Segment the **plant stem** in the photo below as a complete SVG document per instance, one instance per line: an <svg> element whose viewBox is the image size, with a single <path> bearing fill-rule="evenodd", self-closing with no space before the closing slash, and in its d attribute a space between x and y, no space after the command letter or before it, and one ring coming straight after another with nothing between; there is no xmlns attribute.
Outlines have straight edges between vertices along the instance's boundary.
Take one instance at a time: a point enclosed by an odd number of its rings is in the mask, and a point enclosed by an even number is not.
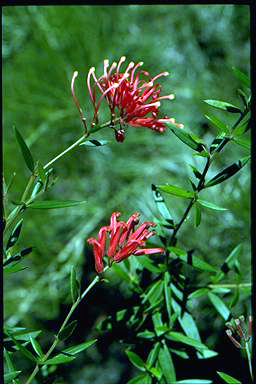
<svg viewBox="0 0 256 384"><path fill-rule="evenodd" d="M60 333L65 327L68 321L75 310L80 303L92 288L100 281L100 277L96 276L90 284L81 295L77 299L73 304L68 314L63 322L55 339L53 343L43 358L40 359L40 365L43 365L44 362L46 362L51 353L52 353L58 344L60 340L58 336ZM39 371L39 364L37 364L34 369L30 376L26 382L25 384L30 384ZM106 266L104 270L104 272L108 270L110 266Z"/></svg>
<svg viewBox="0 0 256 384"><path fill-rule="evenodd" d="M75 142L69 147L61 153L54 158L43 167L45 170L47 169L54 163L58 160L63 157L67 154L72 150L81 144L88 136L88 134L85 134Z"/></svg>
<svg viewBox="0 0 256 384"><path fill-rule="evenodd" d="M212 289L217 288L245 288L249 287L248 288L252 286L252 283L242 283L240 284L211 284L207 285L207 287Z"/></svg>

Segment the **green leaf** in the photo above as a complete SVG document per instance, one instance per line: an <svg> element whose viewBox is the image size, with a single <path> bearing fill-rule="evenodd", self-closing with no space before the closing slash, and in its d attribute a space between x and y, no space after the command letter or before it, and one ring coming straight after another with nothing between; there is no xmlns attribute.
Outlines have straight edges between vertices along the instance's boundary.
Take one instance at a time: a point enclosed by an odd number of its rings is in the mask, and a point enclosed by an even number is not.
<svg viewBox="0 0 256 384"><path fill-rule="evenodd" d="M145 331L137 333L137 337L139 337L147 339L151 339L151 340L155 337L155 333L148 330L145 330Z"/></svg>
<svg viewBox="0 0 256 384"><path fill-rule="evenodd" d="M170 347L170 351L184 359L189 359L189 355L184 351L178 350L171 348Z"/></svg>
<svg viewBox="0 0 256 384"><path fill-rule="evenodd" d="M21 219L16 225L11 234L9 238L7 243L6 250L14 246L18 239L21 232L21 228L23 223L23 219Z"/></svg>
<svg viewBox="0 0 256 384"><path fill-rule="evenodd" d="M158 188L162 191L167 193L173 195L180 197L187 198L189 199L194 198L194 192L183 189L183 188L168 184L164 185L158 185Z"/></svg>
<svg viewBox="0 0 256 384"><path fill-rule="evenodd" d="M61 331L58 333L58 338L63 341L69 337L70 337L77 325L77 320L75 320L73 321L69 324Z"/></svg>
<svg viewBox="0 0 256 384"><path fill-rule="evenodd" d="M212 382L212 380L202 379L187 379L185 380L178 381L174 384L211 384Z"/></svg>
<svg viewBox="0 0 256 384"><path fill-rule="evenodd" d="M41 330L37 331L28 332L25 328L19 327L13 328L6 326L4 326L4 333L8 334L12 334L14 336L16 340L29 341L30 339L30 337L36 338L41 332ZM7 341L12 339L10 338L12 337L8 337L4 339Z"/></svg>
<svg viewBox="0 0 256 384"><path fill-rule="evenodd" d="M204 116L210 121L210 123L213 125L219 130L219 133L223 133L228 134L230 133L227 125L220 120L220 119L213 115L208 115L210 114Z"/></svg>
<svg viewBox="0 0 256 384"><path fill-rule="evenodd" d="M37 362L37 358L25 347L18 341L17 341L15 337L5 329L5 333L10 337L17 347L20 352L29 359L34 362Z"/></svg>
<svg viewBox="0 0 256 384"><path fill-rule="evenodd" d="M184 143L194 150L198 152L202 152L204 149L203 141L195 135L193 135L184 130L184 128L177 128L170 125L170 130Z"/></svg>
<svg viewBox="0 0 256 384"><path fill-rule="evenodd" d="M175 370L172 359L171 355L165 342L164 343L163 347L161 347L159 352L158 359L164 378L165 376L166 382L168 384L172 384L176 382L176 375Z"/></svg>
<svg viewBox="0 0 256 384"><path fill-rule="evenodd" d="M114 263L111 268L122 280L128 282L126 283L131 283L131 279L129 273L124 264L125 263L118 264Z"/></svg>
<svg viewBox="0 0 256 384"><path fill-rule="evenodd" d="M54 357L48 360L43 362L43 365L54 365L67 363L72 361L78 356L68 356L63 354L59 354Z"/></svg>
<svg viewBox="0 0 256 384"><path fill-rule="evenodd" d="M4 349L4 357L6 361L7 366L9 371L16 371L14 364L12 360L12 354L14 353L9 352L5 347Z"/></svg>
<svg viewBox="0 0 256 384"><path fill-rule="evenodd" d="M157 336L159 337L160 336L168 330L168 327L162 323L162 317L161 312L155 312L152 317L154 328L155 331Z"/></svg>
<svg viewBox="0 0 256 384"><path fill-rule="evenodd" d="M251 146L250 138L244 137L240 137L238 138L233 138L232 141L237 144L248 150L250 150Z"/></svg>
<svg viewBox="0 0 256 384"><path fill-rule="evenodd" d="M70 347L63 350L64 353L73 354L77 354L87 349L93 345L97 342L97 339L94 339L80 344L75 346Z"/></svg>
<svg viewBox="0 0 256 384"><path fill-rule="evenodd" d="M144 304L148 299L151 305L155 303L159 298L162 294L163 290L163 281L161 280L159 280L151 286L151 287L145 296L142 301L142 304Z"/></svg>
<svg viewBox="0 0 256 384"><path fill-rule="evenodd" d="M232 68L234 74L241 82L245 87L250 88L250 82L249 77L245 74L239 69L235 67L232 67Z"/></svg>
<svg viewBox="0 0 256 384"><path fill-rule="evenodd" d="M143 360L135 353L129 350L127 350L125 351L128 357L132 364L140 370L142 371L146 371L145 364Z"/></svg>
<svg viewBox="0 0 256 384"><path fill-rule="evenodd" d="M201 221L201 211L200 204L199 206L196 202L195 207L195 226L198 227L200 225ZM198 199L197 200L198 202Z"/></svg>
<svg viewBox="0 0 256 384"><path fill-rule="evenodd" d="M221 210L219 211L229 210L226 208L220 207L216 205L215 204L201 199L197 199L197 203L198 203L203 206L214 210Z"/></svg>
<svg viewBox="0 0 256 384"><path fill-rule="evenodd" d="M229 310L222 300L218 296L211 292L208 292L208 296L213 305L225 321L227 321L230 315L230 311Z"/></svg>
<svg viewBox="0 0 256 384"><path fill-rule="evenodd" d="M217 100L202 100L206 103L218 109L219 109L233 113L241 113L241 110L237 107L229 103Z"/></svg>
<svg viewBox="0 0 256 384"><path fill-rule="evenodd" d="M216 272L219 270L206 262L202 260L198 257L194 255L192 255L192 264L191 266L198 269L209 272ZM180 259L184 262L187 263L187 252L177 247L168 247L168 250L172 253L173 253Z"/></svg>
<svg viewBox="0 0 256 384"><path fill-rule="evenodd" d="M226 383L231 384L243 384L240 381L229 375L223 372L218 372L217 370L217 373Z"/></svg>
<svg viewBox="0 0 256 384"><path fill-rule="evenodd" d="M32 345L33 348L39 357L42 357L44 354L40 345L36 339L30 336L30 341Z"/></svg>
<svg viewBox="0 0 256 384"><path fill-rule="evenodd" d="M193 299L202 297L208 294L208 290L209 292L208 288L201 288L191 293L188 297L189 299Z"/></svg>
<svg viewBox="0 0 256 384"><path fill-rule="evenodd" d="M237 162L226 168L215 176L209 181L205 184L205 188L210 187L223 182L224 181L228 179L235 174L240 170L246 165L250 158L250 156L248 156L246 157L241 159Z"/></svg>
<svg viewBox="0 0 256 384"><path fill-rule="evenodd" d="M151 384L152 380L150 376L147 375L149 374L142 374L140 375L139 375L135 377L130 380L129 381L127 384Z"/></svg>
<svg viewBox="0 0 256 384"><path fill-rule="evenodd" d="M153 197L159 212L162 216L169 224L173 224L173 221L170 213L165 203L165 201L163 197L157 187L153 184L151 186Z"/></svg>
<svg viewBox="0 0 256 384"><path fill-rule="evenodd" d="M170 331L165 335L168 339L186 344L191 346L199 350L206 349L208 349L209 348L199 341L190 337L186 336L183 334L178 332Z"/></svg>
<svg viewBox="0 0 256 384"><path fill-rule="evenodd" d="M103 146L109 143L111 141L106 140L102 140L90 139L92 140L88 140L80 144L81 147L83 145L95 147L96 146Z"/></svg>
<svg viewBox="0 0 256 384"><path fill-rule="evenodd" d="M15 132L17 141L19 145L24 159L27 166L32 173L33 173L35 165L34 166L34 161L30 150L24 140L22 136L16 127L15 128Z"/></svg>
<svg viewBox="0 0 256 384"><path fill-rule="evenodd" d="M63 208L80 205L86 203L86 201L65 200L48 200L50 201L45 200L45 201L34 202L28 205L29 208L38 209L52 209Z"/></svg>
<svg viewBox="0 0 256 384"><path fill-rule="evenodd" d="M5 374L4 375L4 383L9 383L19 375L22 371L13 371L9 372Z"/></svg>
<svg viewBox="0 0 256 384"><path fill-rule="evenodd" d="M218 282L219 281L232 269L237 270L239 266L238 258L241 254L243 244L241 243L235 247L225 260L221 267L221 269L217 275L212 279L214 283Z"/></svg>
<svg viewBox="0 0 256 384"><path fill-rule="evenodd" d="M79 295L79 284L76 278L76 274L74 266L72 264L71 270L70 281L71 291L71 295L73 304L75 303Z"/></svg>
<svg viewBox="0 0 256 384"><path fill-rule="evenodd" d="M160 342L156 342L154 346L150 352L147 359L146 364L148 368L152 367L157 359L160 350L160 346L161 346Z"/></svg>
<svg viewBox="0 0 256 384"><path fill-rule="evenodd" d="M251 116L250 112L247 112L247 113L240 122L234 129L232 133L234 137L238 137L242 135L250 129L251 125Z"/></svg>
<svg viewBox="0 0 256 384"><path fill-rule="evenodd" d="M149 367L149 371L159 380L160 380L162 376L162 372L158 369L154 367L150 368Z"/></svg>
<svg viewBox="0 0 256 384"><path fill-rule="evenodd" d="M161 273L161 269L153 265L153 260L146 256L141 256L137 258L138 263L142 265L143 267L152 272L157 274Z"/></svg>
<svg viewBox="0 0 256 384"><path fill-rule="evenodd" d="M169 325L170 325L172 321L171 308L171 299L172 301L171 293L171 289L169 285L170 281L170 275L168 271L164 273L164 287L165 299L166 307L169 319Z"/></svg>
<svg viewBox="0 0 256 384"><path fill-rule="evenodd" d="M37 164L39 176L43 184L45 184L46 180L47 180L46 171L45 171L43 166L41 162L39 160Z"/></svg>

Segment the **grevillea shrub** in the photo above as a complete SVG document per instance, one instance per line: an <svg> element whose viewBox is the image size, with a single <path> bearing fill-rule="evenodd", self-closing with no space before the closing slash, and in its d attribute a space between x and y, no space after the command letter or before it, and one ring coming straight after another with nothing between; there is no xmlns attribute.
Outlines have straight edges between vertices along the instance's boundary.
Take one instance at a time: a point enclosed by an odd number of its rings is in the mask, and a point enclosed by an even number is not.
<svg viewBox="0 0 256 384"><path fill-rule="evenodd" d="M199 249L185 249L179 231L194 214L194 231L200 231L202 216L213 210L220 214L227 209L202 198L202 191L222 183L227 183L241 172L250 159L249 146L246 141L251 127L250 108L250 85L247 76L235 68L234 73L241 82L241 106L218 100L205 100L210 110L215 107L223 112L221 119L211 112L206 117L217 132L215 138L208 142L197 136L169 115L162 115L161 104L174 100L174 94L164 95L158 79L169 75L166 71L152 76L149 72L142 70L143 62L124 64L125 56L110 65L105 59L103 73L97 77L94 66L88 71L87 83L93 116L90 121L85 115L75 92L75 83L79 72L74 72L71 83L71 92L81 118L83 130L82 136L44 165L31 151L20 131L15 129L16 140L30 174L29 179L13 209L7 196L12 185L4 187L4 276L7 280L12 273L22 275L27 256L33 251L33 247L19 248L19 240L22 229L29 220L29 212L34 209L56 209L86 204L85 201L67 200L46 200L43 195L52 187L51 178L54 165L69 154L72 162L72 151L81 145L101 146L107 142L93 138L94 132L101 130L104 139L104 129L114 130L114 136L118 143L125 142L126 130L150 128L157 134L164 134L168 129L190 150L192 155L200 158L202 162L201 168L191 165L192 176L188 176L191 187L187 189L171 183L152 185L152 202L158 212L151 217L141 219L142 214L136 211L128 212L125 204L112 214L106 225L99 227L95 236L85 239L95 259L95 275L86 288L81 290L81 282L76 273L76 264L70 270L70 293L72 305L60 326L46 346L40 343L40 329L32 330L12 325L10 319L6 319L4 329L5 383L35 383L56 382L58 374L51 378L60 364L72 365L74 360L87 349L97 344L102 335L114 335L125 327L130 337L119 337L125 347L128 363L139 371L134 377L126 379L129 384L142 383L213 383L213 374L202 378L199 371L196 377L178 377L175 365L175 356L184 359L211 359L218 354L203 341L197 319L198 300L205 300L223 322L223 337L228 337L237 349L241 350L248 361L248 376L253 380L251 356L252 332L252 315L244 313L234 320L232 312L233 304L238 301L240 292L250 289L251 283L242 276L240 269L241 244L237 244L230 254L226 255L218 266L205 260ZM111 279L113 274L119 277L136 298L136 304L131 307L124 307L112 316L107 316L97 324L97 336L78 344L72 343L72 334L77 326L76 309L82 301L86 300L95 286L100 282L108 287L107 279ZM243 146L245 153L242 158L236 158L234 162L216 170L216 158L225 152L226 146ZM184 212L174 216L164 198L169 195L187 202ZM222 382L233 383L241 382L220 368L216 375ZM102 121L101 109L103 103L109 112L109 121ZM30 362L21 371L19 361L22 356ZM233 276L235 282L226 284L225 280L228 274ZM210 246L207 253L211 254L210 238L203 241ZM209 237L213 235L214 228L209 228ZM226 119L227 115L233 116L233 121ZM67 338L72 345L67 348ZM191 277L196 272L196 281ZM203 309L199 315L204 318ZM129 218L121 222L121 217Z"/></svg>

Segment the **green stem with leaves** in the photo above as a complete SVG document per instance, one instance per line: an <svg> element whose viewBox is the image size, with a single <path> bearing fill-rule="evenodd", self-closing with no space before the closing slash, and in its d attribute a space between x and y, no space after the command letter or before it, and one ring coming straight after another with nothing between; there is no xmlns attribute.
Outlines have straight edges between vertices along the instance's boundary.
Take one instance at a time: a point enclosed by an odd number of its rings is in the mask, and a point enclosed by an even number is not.
<svg viewBox="0 0 256 384"><path fill-rule="evenodd" d="M49 349L46 353L41 359L40 357L40 362L36 365L33 371L28 379L25 384L30 384L39 371L40 367L41 366L45 363L60 341L61 340L59 337L60 334L66 326L71 316L80 303L94 286L100 281L100 277L96 276L91 283L85 290L77 299L73 304L68 314L63 322L55 339L53 343ZM104 272L108 270L110 266L106 266L104 270Z"/></svg>

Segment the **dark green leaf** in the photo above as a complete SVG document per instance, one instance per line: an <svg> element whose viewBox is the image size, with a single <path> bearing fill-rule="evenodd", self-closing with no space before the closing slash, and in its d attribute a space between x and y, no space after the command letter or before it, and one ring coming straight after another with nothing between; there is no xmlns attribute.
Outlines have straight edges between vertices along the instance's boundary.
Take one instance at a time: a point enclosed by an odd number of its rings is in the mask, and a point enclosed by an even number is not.
<svg viewBox="0 0 256 384"><path fill-rule="evenodd" d="M12 380L16 378L22 371L13 371L9 372L5 374L4 375L4 383L8 383L12 382Z"/></svg>
<svg viewBox="0 0 256 384"><path fill-rule="evenodd" d="M165 376L166 382L168 384L174 384L176 381L176 375L175 370L172 359L171 355L166 344L164 343L163 347L161 347L159 352L158 359L164 378Z"/></svg>
<svg viewBox="0 0 256 384"><path fill-rule="evenodd" d="M240 381L229 375L223 372L218 372L217 370L217 373L226 383L231 384L243 384Z"/></svg>
<svg viewBox="0 0 256 384"><path fill-rule="evenodd" d="M76 273L73 265L71 268L70 282L71 290L71 292L72 302L75 303L79 295L79 285L76 279Z"/></svg>
<svg viewBox="0 0 256 384"><path fill-rule="evenodd" d="M192 299L199 298L208 294L208 288L201 288L191 293L188 297L190 299Z"/></svg>
<svg viewBox="0 0 256 384"><path fill-rule="evenodd" d="M232 133L235 138L236 136L236 138L242 135L250 129L251 125L251 116L249 112L243 117L243 118L240 122L235 128Z"/></svg>
<svg viewBox="0 0 256 384"><path fill-rule="evenodd" d="M8 334L12 334L15 338L17 340L29 341L30 339L30 337L36 338L41 332L41 330L37 331L33 331L29 332L24 328L20 327L12 328L13 327L4 326L4 333ZM11 337L7 338L4 340L11 340Z"/></svg>
<svg viewBox="0 0 256 384"><path fill-rule="evenodd" d="M221 316L222 316L225 321L227 321L230 315L230 311L229 310L222 300L218 296L211 292L208 292L208 296L213 305Z"/></svg>
<svg viewBox="0 0 256 384"><path fill-rule="evenodd" d="M14 246L18 239L21 231L21 228L23 223L23 219L21 219L16 225L11 234L9 238L7 243L6 250Z"/></svg>
<svg viewBox="0 0 256 384"><path fill-rule="evenodd" d="M240 138L235 138L231 139L234 140L232 141L239 145L248 150L250 150L251 146L250 138L244 137L238 137Z"/></svg>
<svg viewBox="0 0 256 384"><path fill-rule="evenodd" d="M170 351L184 359L189 359L189 356L186 352L179 349L178 350L171 348L170 347Z"/></svg>
<svg viewBox="0 0 256 384"><path fill-rule="evenodd" d="M110 142L107 140L100 140L92 139L87 141L86 141L80 144L80 146L83 145L96 147L94 146L102 146L107 144Z"/></svg>
<svg viewBox="0 0 256 384"><path fill-rule="evenodd" d="M126 283L130 283L131 281L131 279L129 273L124 264L125 263L118 264L114 263L112 266L112 269L122 280L128 282Z"/></svg>
<svg viewBox="0 0 256 384"><path fill-rule="evenodd" d="M41 358L44 354L40 345L36 339L30 336L30 341L33 347L33 348L37 354L38 354Z"/></svg>
<svg viewBox="0 0 256 384"><path fill-rule="evenodd" d="M32 173L34 170L34 161L30 150L24 140L22 136L16 127L15 128L15 132L17 141L20 147L22 154L27 166Z"/></svg>
<svg viewBox="0 0 256 384"><path fill-rule="evenodd" d="M183 188L172 185L166 184L168 185L159 185L158 188L162 191L167 193L173 195L180 197L187 198L189 199L194 198L194 192L183 189Z"/></svg>
<svg viewBox="0 0 256 384"><path fill-rule="evenodd" d="M145 331L137 333L137 337L145 338L146 339L150 339L152 340L155 336L154 332L153 332L146 330Z"/></svg>
<svg viewBox="0 0 256 384"><path fill-rule="evenodd" d="M86 201L65 200L48 200L50 201L45 200L45 201L34 202L28 205L29 208L38 209L52 209L63 208L80 205L86 203Z"/></svg>
<svg viewBox="0 0 256 384"><path fill-rule="evenodd" d="M160 342L156 342L153 348L150 352L147 359L146 363L148 368L152 367L155 363L156 359L157 361L159 350L160 352L160 346L161 346Z"/></svg>
<svg viewBox="0 0 256 384"><path fill-rule="evenodd" d="M144 304L148 299L151 305L155 303L159 298L162 294L163 290L163 281L161 280L159 280L151 286L151 287L143 299L142 304Z"/></svg>
<svg viewBox="0 0 256 384"><path fill-rule="evenodd" d="M166 332L167 329L168 331L168 327L162 323L162 317L161 312L155 312L152 317L154 328L155 331L157 336L159 337L161 335Z"/></svg>
<svg viewBox="0 0 256 384"><path fill-rule="evenodd" d="M205 116L210 122L211 123L218 129L221 134L223 133L228 134L230 133L228 128L226 124L221 121L220 119L213 115L205 115Z"/></svg>
<svg viewBox="0 0 256 384"><path fill-rule="evenodd" d="M143 374L139 375L135 377L130 380L129 381L127 384L151 384L152 382L152 380L150 376L147 375L149 374Z"/></svg>
<svg viewBox="0 0 256 384"><path fill-rule="evenodd" d="M216 205L215 204L201 199L197 199L197 203L203 206L214 210L218 210L223 211L228 209L226 208L220 207Z"/></svg>
<svg viewBox="0 0 256 384"><path fill-rule="evenodd" d="M73 321L65 327L62 331L58 333L58 338L63 341L69 337L70 337L77 325L77 320L75 320Z"/></svg>
<svg viewBox="0 0 256 384"><path fill-rule="evenodd" d="M170 130L184 143L194 150L198 152L202 152L204 149L203 141L199 138L185 131L184 128L177 128L170 125Z"/></svg>
<svg viewBox="0 0 256 384"><path fill-rule="evenodd" d="M144 361L135 353L131 351L127 350L125 351L129 359L133 365L139 369L139 370L144 371L146 370Z"/></svg>
<svg viewBox="0 0 256 384"><path fill-rule="evenodd" d="M250 158L250 156L248 156L246 157L241 159L237 162L226 168L218 174L205 184L205 187L210 187L222 182L226 180L235 174L246 165Z"/></svg>
<svg viewBox="0 0 256 384"><path fill-rule="evenodd" d="M204 100L204 102L216 108L226 111L234 113L241 113L241 110L237 107L229 103L217 100Z"/></svg>
<svg viewBox="0 0 256 384"><path fill-rule="evenodd" d="M212 272L216 272L219 270L206 262L202 260L198 257L194 255L192 255L192 262L191 266L198 269L205 271ZM177 247L168 247L168 250L173 253L178 257L184 262L187 263L187 252Z"/></svg>
<svg viewBox="0 0 256 384"><path fill-rule="evenodd" d="M249 77L245 74L239 69L235 67L232 67L232 68L234 74L241 82L245 87L250 88L250 82Z"/></svg>
<svg viewBox="0 0 256 384"><path fill-rule="evenodd" d="M81 344L70 347L63 350L64 353L70 354L74 354L74 355L79 353L87 349L93 345L97 342L97 339L95 339L87 342L81 343Z"/></svg>
<svg viewBox="0 0 256 384"><path fill-rule="evenodd" d="M5 348L4 349L4 357L9 371L16 371L16 369L14 364L12 360L12 353L10 352Z"/></svg>
<svg viewBox="0 0 256 384"><path fill-rule="evenodd" d="M18 262L20 259L21 261L21 256L19 255L15 255L8 258L8 259L4 261L3 266L5 268L7 268L5 267L11 263L16 262Z"/></svg>
<svg viewBox="0 0 256 384"><path fill-rule="evenodd" d="M166 307L169 319L169 325L170 325L172 320L171 309L171 299L172 301L171 293L171 289L169 285L170 281L170 275L168 271L164 273L164 287L165 299Z"/></svg>
<svg viewBox="0 0 256 384"><path fill-rule="evenodd" d="M190 165L191 169L192 168L194 174L197 179L200 179L202 176L201 172L199 172L195 166L191 164Z"/></svg>
<svg viewBox="0 0 256 384"><path fill-rule="evenodd" d="M67 363L72 361L77 357L75 356L69 356L62 354L60 354L48 360L43 362L43 365L54 365Z"/></svg>

